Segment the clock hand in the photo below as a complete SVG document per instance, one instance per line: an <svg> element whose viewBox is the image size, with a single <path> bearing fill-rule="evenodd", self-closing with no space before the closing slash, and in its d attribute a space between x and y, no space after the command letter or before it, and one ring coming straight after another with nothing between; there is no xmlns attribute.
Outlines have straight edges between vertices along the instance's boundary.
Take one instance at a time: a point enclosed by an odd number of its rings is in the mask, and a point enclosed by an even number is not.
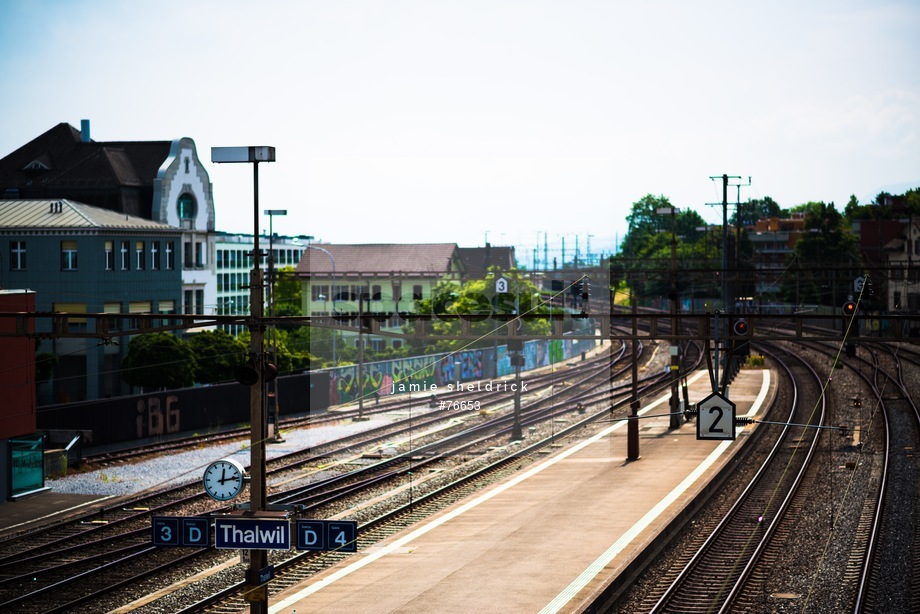
<svg viewBox="0 0 920 614"><path fill-rule="evenodd" d="M222 476L219 482L221 485L227 482L226 473L226 467L222 468Z"/></svg>

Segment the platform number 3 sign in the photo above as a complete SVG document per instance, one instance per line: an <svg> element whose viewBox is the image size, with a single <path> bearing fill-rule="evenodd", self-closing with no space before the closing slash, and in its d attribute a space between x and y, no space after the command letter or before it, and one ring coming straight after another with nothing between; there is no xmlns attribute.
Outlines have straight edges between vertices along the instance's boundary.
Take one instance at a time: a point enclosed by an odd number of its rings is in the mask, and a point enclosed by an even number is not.
<svg viewBox="0 0 920 614"><path fill-rule="evenodd" d="M735 418L736 408L735 404L717 392L713 393L697 403L697 439L735 440Z"/></svg>

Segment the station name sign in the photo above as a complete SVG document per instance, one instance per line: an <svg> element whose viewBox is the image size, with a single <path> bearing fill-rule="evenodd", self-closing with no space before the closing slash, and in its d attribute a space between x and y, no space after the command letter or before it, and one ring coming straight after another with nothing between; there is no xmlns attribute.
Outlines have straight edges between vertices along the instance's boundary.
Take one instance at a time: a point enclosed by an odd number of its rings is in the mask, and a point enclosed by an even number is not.
<svg viewBox="0 0 920 614"><path fill-rule="evenodd" d="M238 518L215 518L215 547L219 549L287 550L291 548L290 535L290 524L288 520L282 519Z"/></svg>
<svg viewBox="0 0 920 614"><path fill-rule="evenodd" d="M291 525L288 519L261 518L218 517L214 519L214 546L219 549L264 550L289 550L291 546ZM296 546L297 550L320 551L357 552L357 523L353 521L335 520L296 520ZM153 546L210 547L210 537L210 519L203 517L179 517L157 516L152 520Z"/></svg>

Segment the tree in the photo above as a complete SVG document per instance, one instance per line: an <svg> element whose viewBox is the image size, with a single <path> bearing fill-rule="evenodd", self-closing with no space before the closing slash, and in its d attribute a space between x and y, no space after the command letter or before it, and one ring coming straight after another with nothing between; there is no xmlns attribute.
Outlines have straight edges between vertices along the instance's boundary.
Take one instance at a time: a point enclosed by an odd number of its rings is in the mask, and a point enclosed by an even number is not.
<svg viewBox="0 0 920 614"><path fill-rule="evenodd" d="M655 212L660 208L672 208L671 203L664 195L656 196L648 194L632 204L631 213L627 216L628 228L626 236L621 244L620 253L624 259L635 259L640 257L645 250L649 242L654 240L661 230L670 229L670 220Z"/></svg>
<svg viewBox="0 0 920 614"><path fill-rule="evenodd" d="M847 284L862 271L862 259L857 240L848 226L845 219L836 209L833 203L827 204L819 201L806 203L794 209L805 213L803 234L794 247L794 266L783 280L783 293L788 301L798 303L810 303L833 306L842 303L846 293Z"/></svg>
<svg viewBox="0 0 920 614"><path fill-rule="evenodd" d="M186 387L193 385L197 365L193 351L188 343L167 332L138 335L130 341L127 354L122 362L122 378L128 385L152 389L166 389Z"/></svg>
<svg viewBox="0 0 920 614"><path fill-rule="evenodd" d="M435 314L435 318L425 324L434 335L460 335L463 327L462 320L470 320L470 334L481 337L473 341L463 340L444 340L433 343L427 342L419 348L428 353L451 351L470 346L491 346L495 341L495 335L507 335L507 327L512 326L523 335L547 335L550 330L550 324L546 318L532 317L550 313L548 306L542 304L537 287L518 270L503 271L491 266L487 278L480 280L470 280L461 285L451 281L443 281L434 287L430 298L418 301L418 314ZM499 276L509 281L508 293L496 295L493 290L495 281ZM415 328L411 322L404 327L408 332ZM416 340L410 340L417 346Z"/></svg>
<svg viewBox="0 0 920 614"><path fill-rule="evenodd" d="M766 196L762 199L750 199L745 203L741 203L729 220L732 225L736 225L739 218L742 226L755 226L760 219L776 217L788 217L788 211L784 210L770 196Z"/></svg>
<svg viewBox="0 0 920 614"><path fill-rule="evenodd" d="M36 351L35 359L35 374L36 384L44 383L51 380L55 368L59 361L59 356L50 352L40 352ZM36 339L36 350L38 350L40 342Z"/></svg>
<svg viewBox="0 0 920 614"><path fill-rule="evenodd" d="M246 363L248 350L244 344L224 331L220 330L206 330L192 335L188 343L195 356L197 367L195 371L195 381L202 384L220 382L234 379L234 369Z"/></svg>
<svg viewBox="0 0 920 614"><path fill-rule="evenodd" d="M272 288L272 314L280 317L303 315L301 302L302 282L295 276L293 267L285 267L275 271L275 278ZM299 324L280 324L279 327L290 330Z"/></svg>
<svg viewBox="0 0 920 614"><path fill-rule="evenodd" d="M920 187L907 190L904 195L908 210L911 215L920 215Z"/></svg>
<svg viewBox="0 0 920 614"><path fill-rule="evenodd" d="M659 213L659 209L673 209L667 197L648 194L633 205L632 212L628 217L629 231L622 245L621 253L612 258L617 277L625 275L628 280L629 291L642 301L659 300L664 301L671 293L673 280L671 271L672 263L672 241L676 241L674 251L679 294L686 295L696 292L706 292L705 286L711 279L711 275L701 276L701 270L708 268L706 260L711 252L715 254L720 247L713 245L713 235L703 219L696 211L686 210L671 214ZM700 276L700 280L694 280L692 276Z"/></svg>

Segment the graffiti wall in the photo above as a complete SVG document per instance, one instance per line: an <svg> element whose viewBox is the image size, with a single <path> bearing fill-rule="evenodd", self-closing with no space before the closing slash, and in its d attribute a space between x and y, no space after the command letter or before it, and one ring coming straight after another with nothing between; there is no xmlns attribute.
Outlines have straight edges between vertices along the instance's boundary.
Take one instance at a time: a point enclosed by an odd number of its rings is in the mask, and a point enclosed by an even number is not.
<svg viewBox="0 0 920 614"><path fill-rule="evenodd" d="M431 394L433 385L440 388L452 383L473 381L491 377L501 377L513 373L506 345L501 345L496 348L480 348L451 353L443 353L424 356L367 363L360 370L358 364L330 369L330 404L335 405L356 401L362 395L367 400L394 394ZM594 347L594 340L529 340L524 344L525 370L533 369L571 358Z"/></svg>

